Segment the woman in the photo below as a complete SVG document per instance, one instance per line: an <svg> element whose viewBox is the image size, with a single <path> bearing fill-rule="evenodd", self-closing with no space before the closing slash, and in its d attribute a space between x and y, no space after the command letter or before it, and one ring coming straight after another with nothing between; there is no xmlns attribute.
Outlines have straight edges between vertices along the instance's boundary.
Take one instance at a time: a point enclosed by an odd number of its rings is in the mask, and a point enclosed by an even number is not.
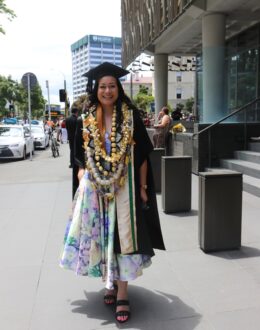
<svg viewBox="0 0 260 330"><path fill-rule="evenodd" d="M66 126L66 122L64 118L61 123L61 143L67 143L68 141L68 136Z"/></svg>
<svg viewBox="0 0 260 330"><path fill-rule="evenodd" d="M169 110L167 107L163 107L161 111L160 110L161 116L161 117L157 125L154 125L154 128L156 128L156 130L153 136L153 141L155 149L156 148L164 148L165 146L166 137L169 131L170 126L171 122L171 119L169 115Z"/></svg>
<svg viewBox="0 0 260 330"><path fill-rule="evenodd" d="M61 128L59 123L58 121L55 128L57 139L57 141L60 142L61 140Z"/></svg>
<svg viewBox="0 0 260 330"><path fill-rule="evenodd" d="M63 254L61 260L61 267L75 270L77 274L103 278L106 283L106 290L104 301L106 305L116 304L116 320L121 323L126 322L130 316L128 297L128 281L136 278L142 274L142 269L151 265L151 258L154 254L153 248L165 249L161 232L151 170L148 155L153 148L137 110L123 91L119 78L125 75L129 72L107 62L91 70L86 74L88 78L89 110L78 122L75 140L75 161L79 167L78 175L80 183L74 199L73 213L66 232ZM92 80L96 81L92 91Z"/></svg>

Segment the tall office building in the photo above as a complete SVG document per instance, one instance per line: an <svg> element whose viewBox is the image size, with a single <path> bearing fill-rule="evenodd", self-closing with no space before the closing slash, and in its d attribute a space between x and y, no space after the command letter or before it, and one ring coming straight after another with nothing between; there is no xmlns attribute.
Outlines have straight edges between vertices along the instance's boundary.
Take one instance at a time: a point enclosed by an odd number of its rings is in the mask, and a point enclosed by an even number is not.
<svg viewBox="0 0 260 330"><path fill-rule="evenodd" d="M112 63L116 65L121 66L121 38L117 37L94 35L87 35L82 38L76 42L71 45L72 61L72 75L73 95L73 99L76 100L80 96L85 93L86 89L86 85L87 79L81 76L90 69L106 61Z"/></svg>

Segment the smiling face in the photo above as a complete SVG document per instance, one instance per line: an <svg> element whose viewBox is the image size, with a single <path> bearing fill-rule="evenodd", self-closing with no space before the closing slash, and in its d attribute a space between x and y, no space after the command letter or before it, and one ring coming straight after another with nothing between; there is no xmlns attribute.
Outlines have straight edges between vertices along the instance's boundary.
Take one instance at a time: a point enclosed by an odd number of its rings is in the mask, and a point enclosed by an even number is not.
<svg viewBox="0 0 260 330"><path fill-rule="evenodd" d="M118 91L118 87L116 78L112 76L103 76L99 81L98 85L97 96L98 100L103 108L112 108L118 98L119 93Z"/></svg>

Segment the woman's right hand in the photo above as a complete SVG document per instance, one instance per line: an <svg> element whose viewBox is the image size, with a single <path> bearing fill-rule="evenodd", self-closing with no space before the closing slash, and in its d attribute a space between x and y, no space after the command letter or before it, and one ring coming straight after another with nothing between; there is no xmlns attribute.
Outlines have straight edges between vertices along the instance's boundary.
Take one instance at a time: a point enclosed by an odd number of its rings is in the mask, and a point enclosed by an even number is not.
<svg viewBox="0 0 260 330"><path fill-rule="evenodd" d="M78 173L78 178L79 182L84 175L85 169L83 168L79 168Z"/></svg>
<svg viewBox="0 0 260 330"><path fill-rule="evenodd" d="M145 189L142 187L140 187L140 193L141 199L143 203L147 203L148 199L148 198L147 194L146 189Z"/></svg>

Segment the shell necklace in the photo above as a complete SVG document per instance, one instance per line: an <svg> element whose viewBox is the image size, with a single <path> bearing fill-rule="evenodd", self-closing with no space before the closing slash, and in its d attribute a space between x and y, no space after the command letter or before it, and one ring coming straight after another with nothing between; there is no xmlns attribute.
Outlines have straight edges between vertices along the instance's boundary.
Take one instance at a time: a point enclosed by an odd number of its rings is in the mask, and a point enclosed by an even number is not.
<svg viewBox="0 0 260 330"><path fill-rule="evenodd" d="M107 151L102 140L101 132L99 131L95 117L91 114L88 117L86 126L89 132L86 139L82 136L87 143L86 150L87 159L86 164L88 170L91 175L92 181L100 194L107 196L109 198L113 198L119 187L124 185L127 172L127 167L131 150L132 137L131 130L131 117L130 112L125 103L122 107L123 119L121 128L122 138L120 139L117 138L116 118L116 107L114 107L112 115L111 140L111 150L110 155ZM93 139L94 148L90 148L89 140Z"/></svg>

